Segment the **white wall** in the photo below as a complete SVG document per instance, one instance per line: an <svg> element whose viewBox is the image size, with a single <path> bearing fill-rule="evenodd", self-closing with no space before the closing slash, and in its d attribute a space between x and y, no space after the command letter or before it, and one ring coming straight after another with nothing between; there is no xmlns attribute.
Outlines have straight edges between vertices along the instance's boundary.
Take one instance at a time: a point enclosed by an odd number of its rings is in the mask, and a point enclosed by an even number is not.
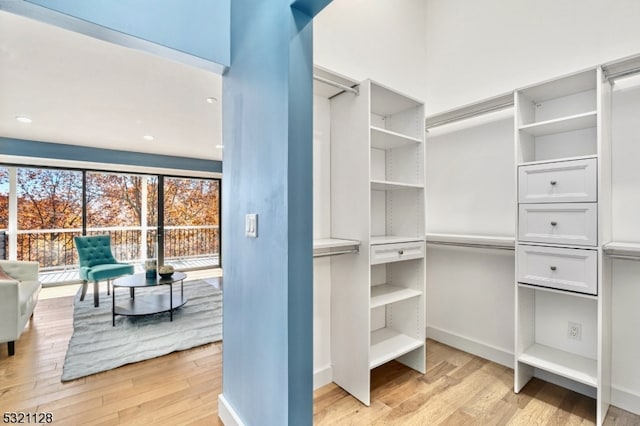
<svg viewBox="0 0 640 426"><path fill-rule="evenodd" d="M427 56L425 73L427 77L426 99L427 115L450 109L509 91L523 86L638 53L640 49L640 3L636 0L482 0L426 0L426 35Z"/></svg>
<svg viewBox="0 0 640 426"><path fill-rule="evenodd" d="M513 108L429 130L426 141L426 155L427 233L433 233L513 237L515 228L514 129ZM427 333L428 337L509 366L513 366L514 328L514 287L515 263L513 251L475 248L456 248L438 245L428 245L427 258Z"/></svg>
<svg viewBox="0 0 640 426"><path fill-rule="evenodd" d="M314 239L327 238L331 237L330 217L330 103L328 99L318 96L314 96L314 137L313 141L314 161L313 227L313 233ZM331 278L331 263L329 257L314 259L314 371L314 389L331 381L330 334L331 320L330 316Z"/></svg>
<svg viewBox="0 0 640 426"><path fill-rule="evenodd" d="M640 122L637 117L640 112L640 78L635 78L635 84L623 90L626 82L621 81L614 86L612 110L612 190L613 220L612 237L614 241L640 242L640 168L638 164L640 157ZM613 306L612 367L613 396L620 407L640 413L640 337L640 262L616 260L613 263L613 291L612 302ZM628 401L629 406L625 406L621 402Z"/></svg>
<svg viewBox="0 0 640 426"><path fill-rule="evenodd" d="M428 233L469 234L513 237L515 228L514 129L513 108L496 113L486 115L480 119L468 120L430 130L426 139L426 183L427 213L426 228Z"/></svg>
<svg viewBox="0 0 640 426"><path fill-rule="evenodd" d="M314 63L360 81L369 78L424 101L426 84L425 19L426 2L422 0L335 0L314 19Z"/></svg>

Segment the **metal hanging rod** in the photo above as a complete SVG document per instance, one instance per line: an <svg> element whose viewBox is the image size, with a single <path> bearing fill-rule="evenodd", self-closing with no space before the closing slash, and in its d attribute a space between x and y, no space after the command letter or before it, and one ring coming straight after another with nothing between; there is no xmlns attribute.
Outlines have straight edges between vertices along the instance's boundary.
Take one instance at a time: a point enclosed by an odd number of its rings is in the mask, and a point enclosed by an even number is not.
<svg viewBox="0 0 640 426"><path fill-rule="evenodd" d="M335 256L338 255L354 253L359 253L359 248L354 248L356 249L352 249L337 251L326 252L314 254L313 255L314 258L321 257Z"/></svg>
<svg viewBox="0 0 640 426"><path fill-rule="evenodd" d="M515 250L515 247L509 246L500 245L496 245L477 243L448 242L442 241L426 241L427 244L438 245L453 246L473 248L493 249L502 250L511 250L511 251Z"/></svg>
<svg viewBox="0 0 640 426"><path fill-rule="evenodd" d="M340 89L359 95L359 88L357 85L354 87L350 87L334 81L324 78L314 74L313 79Z"/></svg>
<svg viewBox="0 0 640 426"><path fill-rule="evenodd" d="M512 91L502 95L469 105L457 109L432 116L425 119L425 130L436 127L471 118L481 115L509 108L514 105L514 99Z"/></svg>

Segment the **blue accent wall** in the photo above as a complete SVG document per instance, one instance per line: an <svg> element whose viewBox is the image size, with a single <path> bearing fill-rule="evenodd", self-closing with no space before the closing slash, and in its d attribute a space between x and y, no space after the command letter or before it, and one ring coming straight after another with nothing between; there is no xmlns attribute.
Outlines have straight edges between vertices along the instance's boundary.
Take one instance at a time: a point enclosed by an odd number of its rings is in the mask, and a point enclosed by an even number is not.
<svg viewBox="0 0 640 426"><path fill-rule="evenodd" d="M0 137L0 154L27 157L80 161L87 162L86 168L91 168L91 162L149 167L168 168L190 171L222 172L222 162L218 161L134 152L86 147L64 144L25 140Z"/></svg>
<svg viewBox="0 0 640 426"><path fill-rule="evenodd" d="M35 4L139 38L223 65L229 65L229 47L230 39L229 26L230 0L129 0L125 1L101 0L28 0L29 3Z"/></svg>
<svg viewBox="0 0 640 426"><path fill-rule="evenodd" d="M289 425L304 425L313 423L313 235L313 83L312 79L313 69L312 41L313 29L310 16L292 8L292 37L289 47L288 97L289 101L288 121L289 125L287 166L288 170L287 182L288 188L288 321L289 345L288 357Z"/></svg>
<svg viewBox="0 0 640 426"><path fill-rule="evenodd" d="M223 191L223 252L230 254L222 259L225 276L225 302L223 368L223 394L226 401L246 425L311 425L313 421L313 342L312 183L312 36L311 17L291 7L291 0L233 0L231 6L231 65L223 81L223 127L225 146ZM249 213L258 213L258 238L247 238L244 234L245 215Z"/></svg>

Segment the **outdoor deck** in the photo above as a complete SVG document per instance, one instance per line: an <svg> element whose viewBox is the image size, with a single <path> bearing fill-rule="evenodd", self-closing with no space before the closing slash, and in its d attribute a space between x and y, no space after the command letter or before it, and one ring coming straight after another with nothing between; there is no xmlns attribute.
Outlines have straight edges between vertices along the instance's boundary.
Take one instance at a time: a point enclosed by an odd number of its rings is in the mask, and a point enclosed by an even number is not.
<svg viewBox="0 0 640 426"><path fill-rule="evenodd" d="M62 270L41 271L39 275L43 286L61 285L79 283L78 271L78 267L72 267ZM220 263L219 256L211 256L209 257L203 257L171 260L166 261L167 264L173 265L176 270L184 271L220 267ZM135 272L144 272L142 263L135 263Z"/></svg>

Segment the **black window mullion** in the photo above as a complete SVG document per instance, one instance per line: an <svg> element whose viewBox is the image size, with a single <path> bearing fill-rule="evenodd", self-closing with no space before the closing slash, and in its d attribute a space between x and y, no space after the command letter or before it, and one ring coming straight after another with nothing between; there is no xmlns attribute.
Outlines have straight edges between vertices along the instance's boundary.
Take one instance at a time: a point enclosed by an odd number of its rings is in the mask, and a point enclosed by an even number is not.
<svg viewBox="0 0 640 426"><path fill-rule="evenodd" d="M164 175L158 175L157 196L157 246L158 254L157 252L158 265L164 265L164 222L165 218L164 211Z"/></svg>
<svg viewBox="0 0 640 426"><path fill-rule="evenodd" d="M87 232L87 171L82 169L82 235L85 236Z"/></svg>

